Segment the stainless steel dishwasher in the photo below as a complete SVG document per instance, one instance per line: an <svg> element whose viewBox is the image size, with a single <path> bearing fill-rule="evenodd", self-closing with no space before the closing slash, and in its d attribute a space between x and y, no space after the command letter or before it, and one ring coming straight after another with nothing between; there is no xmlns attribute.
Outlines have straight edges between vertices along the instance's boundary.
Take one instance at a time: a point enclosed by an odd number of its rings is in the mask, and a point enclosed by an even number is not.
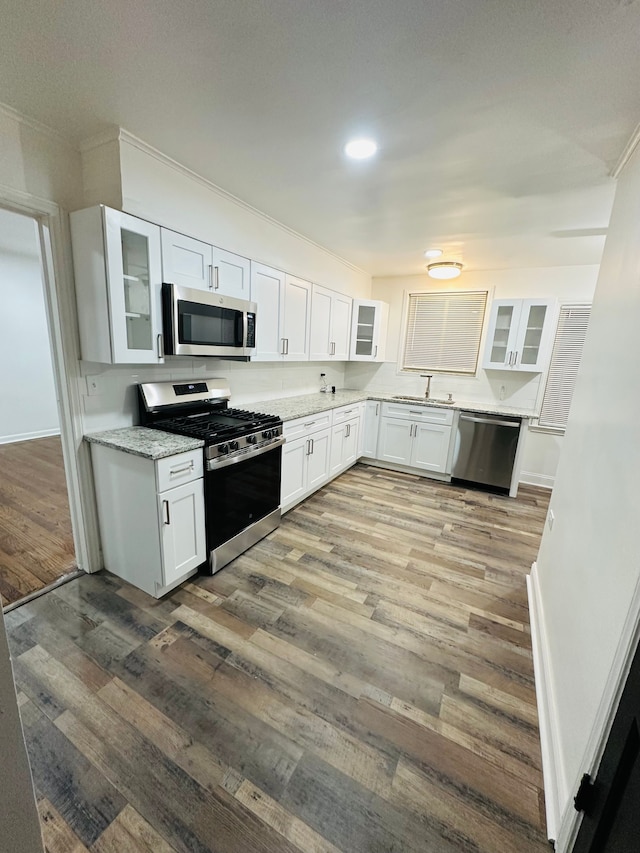
<svg viewBox="0 0 640 853"><path fill-rule="evenodd" d="M520 432L521 418L504 417L470 411L460 411L452 465L452 478L502 489L509 491Z"/></svg>

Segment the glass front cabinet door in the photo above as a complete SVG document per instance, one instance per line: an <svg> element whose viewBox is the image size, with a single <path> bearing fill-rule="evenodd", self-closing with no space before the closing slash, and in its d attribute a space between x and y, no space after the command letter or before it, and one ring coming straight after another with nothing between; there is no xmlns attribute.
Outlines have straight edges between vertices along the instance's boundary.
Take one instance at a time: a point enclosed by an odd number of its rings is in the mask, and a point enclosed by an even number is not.
<svg viewBox="0 0 640 853"><path fill-rule="evenodd" d="M555 310L555 304L553 300L494 300L491 311L483 365L484 369L496 369L535 372L542 372L545 368L551 348Z"/></svg>
<svg viewBox="0 0 640 853"><path fill-rule="evenodd" d="M384 361L388 318L388 305L380 301L357 300L353 300L350 360L361 361Z"/></svg>
<svg viewBox="0 0 640 853"><path fill-rule="evenodd" d="M124 213L102 206L71 213L71 227L82 356L84 360L108 363L136 364L157 363L163 360L161 309L161 293L162 273L160 231L158 226Z"/></svg>

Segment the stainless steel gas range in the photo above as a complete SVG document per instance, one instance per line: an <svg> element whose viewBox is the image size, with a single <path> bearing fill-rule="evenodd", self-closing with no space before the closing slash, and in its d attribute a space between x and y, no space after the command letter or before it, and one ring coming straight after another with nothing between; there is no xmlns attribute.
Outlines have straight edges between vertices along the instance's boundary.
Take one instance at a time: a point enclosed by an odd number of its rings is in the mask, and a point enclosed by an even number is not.
<svg viewBox="0 0 640 853"><path fill-rule="evenodd" d="M225 379L149 383L138 385L142 425L204 440L205 494L205 513L207 537L208 571L213 574L277 527L281 518L280 501L282 445L282 421L277 416L229 408L230 388Z"/></svg>

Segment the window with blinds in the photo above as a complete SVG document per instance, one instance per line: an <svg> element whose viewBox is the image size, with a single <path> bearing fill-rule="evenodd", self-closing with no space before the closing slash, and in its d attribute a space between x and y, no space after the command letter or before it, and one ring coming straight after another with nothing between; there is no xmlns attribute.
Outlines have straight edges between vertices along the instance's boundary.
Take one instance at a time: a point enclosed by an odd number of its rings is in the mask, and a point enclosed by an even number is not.
<svg viewBox="0 0 640 853"><path fill-rule="evenodd" d="M487 299L487 291L470 292L408 293L408 309L402 368L406 370L417 370L466 374L475 374L476 370Z"/></svg>
<svg viewBox="0 0 640 853"><path fill-rule="evenodd" d="M550 429L565 430L579 367L591 309L590 305L562 305L554 342L538 426Z"/></svg>

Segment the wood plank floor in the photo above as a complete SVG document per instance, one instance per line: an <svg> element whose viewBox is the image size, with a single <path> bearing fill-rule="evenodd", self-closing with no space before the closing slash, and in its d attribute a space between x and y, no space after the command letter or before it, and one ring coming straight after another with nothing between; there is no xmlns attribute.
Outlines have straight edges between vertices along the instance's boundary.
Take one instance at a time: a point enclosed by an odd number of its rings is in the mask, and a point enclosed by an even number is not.
<svg viewBox="0 0 640 853"><path fill-rule="evenodd" d="M0 587L0 602L5 606L41 589L76 568L74 548L60 436L53 436L33 440L0 445Z"/></svg>
<svg viewBox="0 0 640 853"><path fill-rule="evenodd" d="M525 575L536 555L548 501L547 492L525 487L515 500L358 465L289 513L278 530L213 577L200 577L158 602L107 574L82 577L7 615L23 721L48 853L168 851L238 853L542 853L547 850Z"/></svg>

